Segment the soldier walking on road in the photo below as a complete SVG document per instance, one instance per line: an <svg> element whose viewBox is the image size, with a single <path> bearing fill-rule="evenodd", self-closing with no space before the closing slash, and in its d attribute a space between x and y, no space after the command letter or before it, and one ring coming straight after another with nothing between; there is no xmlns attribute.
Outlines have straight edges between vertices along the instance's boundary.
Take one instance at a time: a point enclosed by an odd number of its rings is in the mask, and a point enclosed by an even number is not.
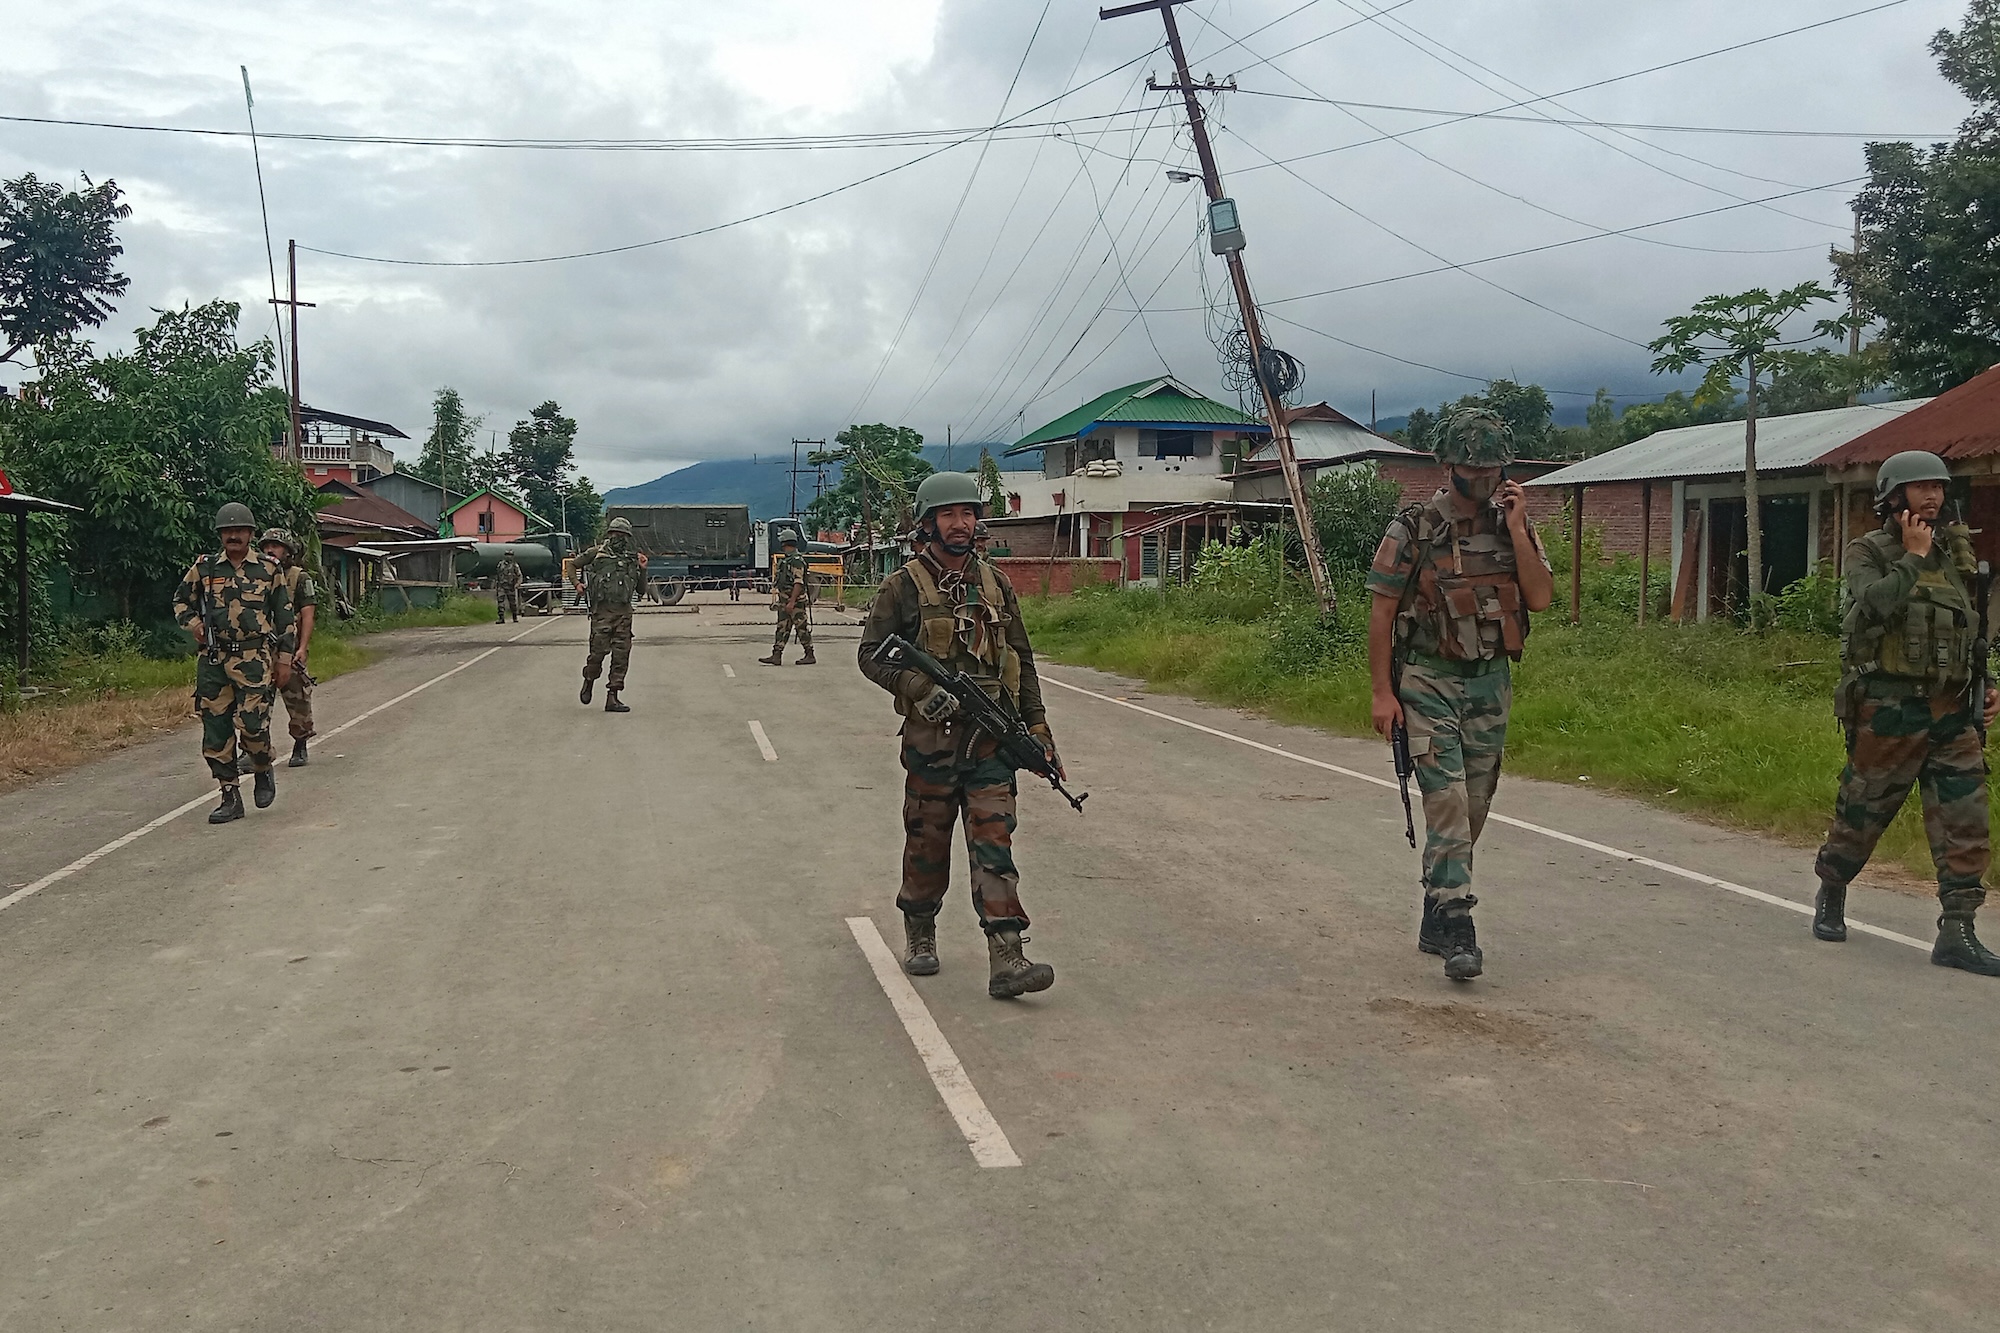
<svg viewBox="0 0 2000 1333"><path fill-rule="evenodd" d="M1833 943L1846 940L1846 887L1863 868L1914 784L1918 787L1942 905L1932 963L2000 977L2000 959L1980 942L1972 929L1991 855L1984 737L2000 710L2000 697L1978 665L1982 661L1980 590L1969 528L1940 520L1951 474L1941 458L1926 451L1905 451L1883 462L1873 490L1881 527L1850 542L1845 555L1845 612L1842 646L1843 674L1834 710L1845 731L1848 754L1829 831L1815 862L1820 882L1813 925L1814 936Z"/></svg>
<svg viewBox="0 0 2000 1333"><path fill-rule="evenodd" d="M504 551L501 557L494 578L494 587L496 598L497 623L506 623L510 614L513 620L518 624L520 605L520 591L524 573L513 551Z"/></svg>
<svg viewBox="0 0 2000 1333"><path fill-rule="evenodd" d="M1473 920L1473 853L1497 788L1512 698L1510 663L1519 660L1529 628L1528 613L1547 609L1554 595L1551 568L1527 513L1525 491L1504 473L1515 452L1509 427L1488 411L1460 408L1438 424L1431 439L1448 484L1429 501L1406 510L1391 521L1370 570L1370 658L1374 728L1385 736L1405 725L1422 799L1426 832L1422 853L1423 904L1418 948L1442 957L1447 978L1469 981L1484 969Z"/></svg>
<svg viewBox="0 0 2000 1333"><path fill-rule="evenodd" d="M914 976L937 973L936 917L949 887L953 825L962 815L970 869L972 899L989 946L989 995L1004 999L1047 989L1055 980L1052 966L1028 961L1021 951L1029 919L1021 904L1011 842L1016 823L1016 772L998 756L994 739L955 719L959 701L919 672L876 663L872 655L892 632L979 682L1016 711L1053 758L1055 754L1032 652L1015 593L1002 573L973 554L974 533L983 506L978 484L968 473L938 473L924 480L916 495L918 555L883 581L863 629L858 658L863 675L893 695L902 723L902 762L907 774L903 812L905 841L898 906L904 914L907 945L902 967Z"/></svg>
<svg viewBox="0 0 2000 1333"><path fill-rule="evenodd" d="M591 627L579 701L588 705L607 652L610 657L604 711L620 714L631 710L619 697L625 685L633 634L633 599L643 584L646 559L634 549L631 526L624 517L611 520L604 541L584 551L577 557L577 572L588 601Z"/></svg>
<svg viewBox="0 0 2000 1333"><path fill-rule="evenodd" d="M237 735L253 761L255 805L266 809L276 797L269 729L273 681L281 689L290 682L294 636L290 591L278 566L251 548L256 522L247 506L233 502L223 505L215 518L223 550L199 558L184 577L174 600L175 619L195 637L199 651L194 699L203 722L203 756L221 788L221 802L208 818L213 825L244 817L237 772Z"/></svg>
<svg viewBox="0 0 2000 1333"><path fill-rule="evenodd" d="M301 562L304 552L296 536L286 529L272 528L264 532L259 544L266 557L279 568L292 605L295 645L292 652L289 679L281 684L279 693L286 707L289 734L294 743L288 767L304 767L308 762L308 740L315 735L312 701L315 682L308 669L308 657L316 619L317 589L314 581Z"/></svg>
<svg viewBox="0 0 2000 1333"><path fill-rule="evenodd" d="M811 586L808 560L798 549L798 539L792 531L786 530L781 539L781 554L773 573L773 586L778 612L774 646L770 655L757 660L765 664L781 666L784 648L795 629L804 652L799 665L816 664L810 621Z"/></svg>

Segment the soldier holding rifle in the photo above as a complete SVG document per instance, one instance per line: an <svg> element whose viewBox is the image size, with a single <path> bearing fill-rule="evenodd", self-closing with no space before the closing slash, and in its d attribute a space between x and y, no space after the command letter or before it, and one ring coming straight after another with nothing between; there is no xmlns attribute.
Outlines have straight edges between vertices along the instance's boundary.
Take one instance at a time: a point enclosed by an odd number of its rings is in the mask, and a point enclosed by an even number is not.
<svg viewBox="0 0 2000 1333"><path fill-rule="evenodd" d="M1820 882L1812 930L1821 941L1840 942L1848 936L1844 915L1847 886L1862 869L1914 784L1918 787L1942 905L1931 962L1987 976L2000 976L2000 959L1980 942L1972 929L1991 855L1984 739L2000 707L1987 665L1989 586L1985 566L1975 561L1968 527L1940 520L1951 475L1942 458L1924 451L1905 451L1885 460L1877 475L1873 498L1883 526L1850 542L1846 552L1841 681L1834 711L1845 732L1848 754L1829 831L1815 863Z"/></svg>
<svg viewBox="0 0 2000 1333"><path fill-rule="evenodd" d="M808 560L798 549L798 537L788 528L780 539L781 553L773 573L773 586L778 612L774 646L769 656L758 659L761 663L776 666L783 665L783 650L795 630L803 651L799 665L812 665L816 662L810 620L811 587Z"/></svg>
<svg viewBox="0 0 2000 1333"><path fill-rule="evenodd" d="M1011 841L1016 824L1016 767L1029 766L1062 777L1016 595L1004 575L972 551L983 502L976 480L966 473L938 473L923 481L916 494L918 555L884 580L865 623L858 656L861 672L893 696L902 724L902 762L907 774L903 812L906 838L898 903L905 920L904 970L916 976L937 973L936 919L949 885L953 825L962 815L974 904L989 947L989 995L1005 999L1047 989L1055 981L1052 966L1027 960L1022 951L1029 919L1021 903ZM891 640L913 645L955 674L973 680L1011 724L1012 747L972 717L950 686L932 678ZM1009 761L1024 743L1031 753Z"/></svg>
<svg viewBox="0 0 2000 1333"><path fill-rule="evenodd" d="M1432 436L1433 452L1445 468L1447 485L1425 504L1410 507L1390 522L1368 576L1373 724L1397 748L1399 777L1413 772L1421 791L1427 831L1422 852L1423 903L1418 948L1442 957L1447 978L1465 981L1480 975L1484 964L1473 921L1473 853L1497 787L1512 699L1510 664L1520 659L1532 612L1547 609L1553 598L1553 573L1527 513L1524 488L1506 478L1505 465L1515 457L1510 429L1498 417L1483 409L1461 408L1439 423Z"/></svg>

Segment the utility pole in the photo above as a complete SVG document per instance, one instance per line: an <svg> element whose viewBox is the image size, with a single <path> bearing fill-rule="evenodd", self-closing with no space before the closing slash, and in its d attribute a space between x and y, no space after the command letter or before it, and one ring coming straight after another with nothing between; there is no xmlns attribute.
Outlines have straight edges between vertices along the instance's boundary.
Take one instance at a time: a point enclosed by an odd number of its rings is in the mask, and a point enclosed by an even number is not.
<svg viewBox="0 0 2000 1333"><path fill-rule="evenodd" d="M302 443L301 400L299 380L300 364L298 341L298 311L301 306L312 308L316 303L298 301L296 240L288 240L288 297L282 300L272 297L271 305L289 307L290 345L289 423L290 449L294 463L302 460Z"/></svg>
<svg viewBox="0 0 2000 1333"><path fill-rule="evenodd" d="M799 513L797 502L798 488L798 478L803 471L810 471L814 469L801 469L798 465L799 449L801 445L817 446L823 449L827 442L823 439L806 439L794 437L791 442L793 447L792 462L790 473L791 483L790 516L796 518Z"/></svg>
<svg viewBox="0 0 2000 1333"><path fill-rule="evenodd" d="M1850 281L1850 321L1849 340L1850 372L1858 372L1858 358L1861 348L1861 312L1858 281ZM1858 263L1861 244L1861 224L1858 198L1853 205L1854 219L1852 261ZM1851 388L1847 400L1847 405L1851 407L1858 404L1858 388Z"/></svg>
<svg viewBox="0 0 2000 1333"><path fill-rule="evenodd" d="M948 423L947 428L947 447L946 470L951 470L952 458L952 425Z"/></svg>
<svg viewBox="0 0 2000 1333"><path fill-rule="evenodd" d="M1262 393L1270 429L1297 520L1298 531L1317 599L1323 611L1332 612L1336 595L1329 580L1281 400L1265 372L1264 355L1266 347L1239 244L1224 253L1250 353L1252 371ZM1162 19L1178 80L1169 90L1180 91L1200 163L1206 195L1211 205L1226 198L1199 100L1189 69L1173 8L1191 0L1145 0L1100 10L1100 21L1157 9Z"/></svg>

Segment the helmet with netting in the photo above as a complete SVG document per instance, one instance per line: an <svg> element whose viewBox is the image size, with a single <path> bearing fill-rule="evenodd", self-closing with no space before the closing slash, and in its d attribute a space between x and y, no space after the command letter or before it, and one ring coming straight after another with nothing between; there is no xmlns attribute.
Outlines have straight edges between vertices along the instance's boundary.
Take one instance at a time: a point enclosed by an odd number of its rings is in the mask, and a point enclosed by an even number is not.
<svg viewBox="0 0 2000 1333"><path fill-rule="evenodd" d="M288 529L280 527L272 527L265 530L258 541L260 547L275 543L282 544L293 558L299 557L302 547L295 535Z"/></svg>
<svg viewBox="0 0 2000 1333"><path fill-rule="evenodd" d="M1472 407L1461 407L1446 414L1433 429L1431 436L1431 450L1440 463L1476 467L1497 467L1512 461L1516 457L1512 431L1503 419L1489 410Z"/></svg>

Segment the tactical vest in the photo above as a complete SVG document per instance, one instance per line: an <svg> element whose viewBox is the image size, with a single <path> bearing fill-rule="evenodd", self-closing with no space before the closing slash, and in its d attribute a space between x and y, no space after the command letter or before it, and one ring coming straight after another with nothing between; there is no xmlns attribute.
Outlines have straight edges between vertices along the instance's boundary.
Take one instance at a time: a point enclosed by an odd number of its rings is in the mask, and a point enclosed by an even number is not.
<svg viewBox="0 0 2000 1333"><path fill-rule="evenodd" d="M963 603L944 590L923 558L912 559L902 568L917 590L920 620L916 645L947 666L975 678L988 693L1013 705L1017 703L1021 670L1019 654L1006 642L1005 596L996 569L976 557L967 563ZM909 706L898 694L895 705L899 713L908 716ZM972 646L976 637L981 650L975 653Z"/></svg>
<svg viewBox="0 0 2000 1333"><path fill-rule="evenodd" d="M1497 507L1487 506L1473 522L1473 531L1462 538L1438 498L1398 515L1415 541L1419 566L1410 572L1414 590L1399 612L1399 639L1412 651L1455 661L1491 660L1503 656L1519 661L1530 627L1511 538L1506 533Z"/></svg>
<svg viewBox="0 0 2000 1333"><path fill-rule="evenodd" d="M1959 690L1971 682L1977 646L1978 618L1968 581L1976 569L1969 531L1960 524L1941 525L1934 551L1943 551L1947 558L1926 563L1906 601L1881 622L1865 616L1860 602L1850 601L1843 618L1842 663L1849 678L1876 676L1919 682L1933 690ZM1886 527L1857 539L1889 562L1903 554L1899 535Z"/></svg>
<svg viewBox="0 0 2000 1333"><path fill-rule="evenodd" d="M590 600L593 606L629 606L640 587L640 572L637 554L629 550L621 555L607 548L598 549L586 568Z"/></svg>

